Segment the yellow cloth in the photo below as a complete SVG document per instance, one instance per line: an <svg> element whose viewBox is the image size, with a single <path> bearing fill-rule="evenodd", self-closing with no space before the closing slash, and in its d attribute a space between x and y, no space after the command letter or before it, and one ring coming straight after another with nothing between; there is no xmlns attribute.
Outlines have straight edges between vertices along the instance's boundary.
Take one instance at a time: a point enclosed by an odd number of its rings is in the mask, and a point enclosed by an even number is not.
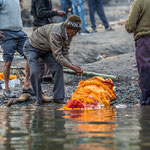
<svg viewBox="0 0 150 150"><path fill-rule="evenodd" d="M9 78L9 80L12 80L17 78L17 76L15 75L10 75ZM0 80L4 80L4 76L3 73L0 73Z"/></svg>
<svg viewBox="0 0 150 150"><path fill-rule="evenodd" d="M106 79L106 80L101 77L96 77L89 79L85 81L83 81L83 80L79 82L78 87L73 94L70 101L61 109L64 110L68 110L73 108L70 108L70 105L72 105L71 101L75 102L77 101L81 102L81 103L74 107L77 108L80 104L80 107L82 102L84 106L85 107L90 107L90 105L95 105L95 102L99 102L102 105L106 106L110 106L110 102L114 100L116 97L116 95L114 91L113 90L113 83L111 79Z"/></svg>

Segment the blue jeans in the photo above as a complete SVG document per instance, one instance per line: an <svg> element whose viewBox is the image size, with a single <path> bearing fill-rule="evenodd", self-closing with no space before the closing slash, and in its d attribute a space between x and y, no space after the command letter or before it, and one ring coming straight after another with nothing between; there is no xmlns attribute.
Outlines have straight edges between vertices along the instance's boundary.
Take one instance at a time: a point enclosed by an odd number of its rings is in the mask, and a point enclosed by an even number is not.
<svg viewBox="0 0 150 150"><path fill-rule="evenodd" d="M69 8L72 8L72 5L71 0L60 0L61 6L61 10L66 12ZM66 14L63 18L63 22L64 21L67 19L67 12Z"/></svg>
<svg viewBox="0 0 150 150"><path fill-rule="evenodd" d="M17 51L19 52L21 56L25 55L23 53L23 46L25 42L28 38L26 34L22 31L3 31L3 37L0 38L0 44L2 48L3 52L3 60L6 61L12 62L14 57L14 53Z"/></svg>
<svg viewBox="0 0 150 150"><path fill-rule="evenodd" d="M96 10L99 17L103 23L106 29L107 28L109 27L109 24L107 20L106 16L104 12L104 9L102 0L88 0L89 11L90 19L92 26L93 29L96 29L95 19L94 14L95 16L95 12Z"/></svg>
<svg viewBox="0 0 150 150"><path fill-rule="evenodd" d="M72 0L72 2L73 14L76 15L80 16L80 17L82 21L81 26L81 30L84 31L86 30L86 26L84 16L85 15L84 10L84 4L83 0Z"/></svg>

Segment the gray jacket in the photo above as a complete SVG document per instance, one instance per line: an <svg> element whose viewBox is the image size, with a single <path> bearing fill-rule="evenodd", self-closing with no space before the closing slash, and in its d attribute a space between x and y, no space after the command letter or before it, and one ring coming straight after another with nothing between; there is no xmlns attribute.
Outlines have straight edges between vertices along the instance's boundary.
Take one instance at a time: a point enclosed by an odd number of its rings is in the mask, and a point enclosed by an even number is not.
<svg viewBox="0 0 150 150"><path fill-rule="evenodd" d="M20 8L19 0L0 0L0 30L18 31L21 31L22 29L21 11Z"/></svg>
<svg viewBox="0 0 150 150"><path fill-rule="evenodd" d="M69 52L70 46L72 39L68 39L67 34L65 30L65 26L64 23L58 23L56 24L51 24L40 27L31 34L29 38L29 42L31 46L40 50L47 51L51 51L53 55L57 62L63 66L70 68L72 66L71 61L69 58Z"/></svg>

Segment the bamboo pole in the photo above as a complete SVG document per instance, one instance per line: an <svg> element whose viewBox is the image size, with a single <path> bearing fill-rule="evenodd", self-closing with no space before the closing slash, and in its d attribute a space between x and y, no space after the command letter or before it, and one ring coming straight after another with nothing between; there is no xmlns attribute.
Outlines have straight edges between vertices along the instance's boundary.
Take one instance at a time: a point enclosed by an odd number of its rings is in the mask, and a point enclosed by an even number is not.
<svg viewBox="0 0 150 150"><path fill-rule="evenodd" d="M110 78L114 80L117 80L119 78L116 76L112 75L102 74L94 72L90 72L84 71L82 75L89 76L100 76L104 78ZM62 70L66 73L74 74L78 74L72 70L68 69L67 69ZM14 66L10 68L15 69L23 69L25 68L19 67L14 67Z"/></svg>
<svg viewBox="0 0 150 150"><path fill-rule="evenodd" d="M93 72L88 72L84 71L82 75L89 76L100 76L104 78L110 78L114 80L117 80L118 78L118 77L113 75L101 74ZM75 74L77 73L72 70L66 69L62 70L66 73Z"/></svg>

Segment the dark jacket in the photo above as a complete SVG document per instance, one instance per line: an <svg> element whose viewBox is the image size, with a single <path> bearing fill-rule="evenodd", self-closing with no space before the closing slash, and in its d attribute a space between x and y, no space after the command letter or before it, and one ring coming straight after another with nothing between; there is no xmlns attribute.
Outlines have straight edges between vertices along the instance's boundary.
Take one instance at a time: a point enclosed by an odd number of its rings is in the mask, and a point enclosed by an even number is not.
<svg viewBox="0 0 150 150"><path fill-rule="evenodd" d="M33 17L33 26L42 26L48 24L53 23L53 17L58 15L57 11L53 11L52 8L52 4L51 0L32 0L31 13L31 14Z"/></svg>

